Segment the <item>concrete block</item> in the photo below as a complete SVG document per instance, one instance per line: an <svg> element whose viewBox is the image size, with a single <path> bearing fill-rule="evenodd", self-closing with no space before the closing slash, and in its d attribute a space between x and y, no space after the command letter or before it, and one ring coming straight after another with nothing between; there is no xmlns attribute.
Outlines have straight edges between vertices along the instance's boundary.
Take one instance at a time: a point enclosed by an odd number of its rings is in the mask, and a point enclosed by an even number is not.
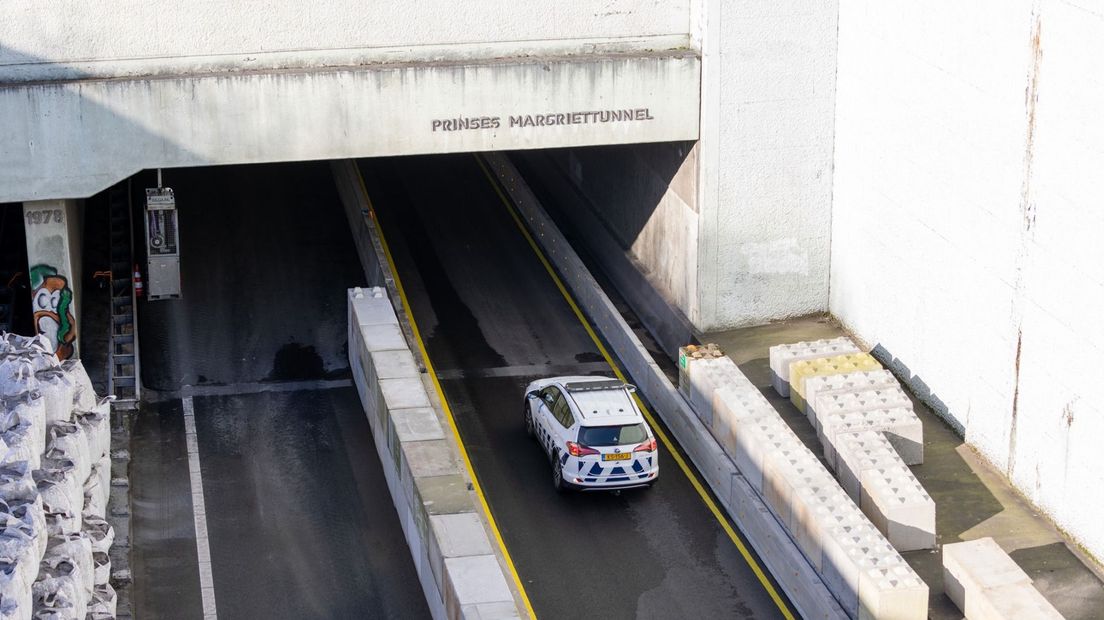
<svg viewBox="0 0 1104 620"><path fill-rule="evenodd" d="M749 484L762 496L764 487L764 460L766 455L785 448L790 448L801 442L781 417L777 416L766 416L749 421L737 421L735 436L736 450L734 463Z"/></svg>
<svg viewBox="0 0 1104 620"><path fill-rule="evenodd" d="M819 376L840 375L866 371L881 370L881 364L868 353L854 353L824 358L806 360L793 363L790 367L790 400L799 411L806 412L805 383L809 378Z"/></svg>
<svg viewBox="0 0 1104 620"><path fill-rule="evenodd" d="M445 558L478 555L493 554L493 549L478 514L474 512L465 513L434 515L429 516L430 524L437 539L440 552Z"/></svg>
<svg viewBox="0 0 1104 620"><path fill-rule="evenodd" d="M943 558L944 589L949 598L965 613L974 601L984 596L984 590L1009 586L1030 586L1032 580L992 538L988 537L970 541L946 544L942 546Z"/></svg>
<svg viewBox="0 0 1104 620"><path fill-rule="evenodd" d="M820 394L839 391L859 391L865 389L873 389L887 387L899 386L899 382L890 370L882 370L864 371L833 375L812 376L806 379L804 390L805 412L812 424L816 425L815 403Z"/></svg>
<svg viewBox="0 0 1104 620"><path fill-rule="evenodd" d="M383 403L388 411L407 408L429 408L431 405L420 378L401 378L399 379L384 379L379 382Z"/></svg>
<svg viewBox="0 0 1104 620"><path fill-rule="evenodd" d="M859 506L872 522L898 551L909 551L936 548L936 510L935 503L909 469L902 464L896 466L866 469L861 474L862 495Z"/></svg>
<svg viewBox="0 0 1104 620"><path fill-rule="evenodd" d="M350 319L350 323L361 326L380 325L398 325L398 320L385 290L381 286L359 290L351 288L348 292Z"/></svg>
<svg viewBox="0 0 1104 620"><path fill-rule="evenodd" d="M402 450L412 476L416 479L459 473L459 469L449 448L448 442L443 440L407 442L402 443Z"/></svg>
<svg viewBox="0 0 1104 620"><path fill-rule="evenodd" d="M781 419L777 412L755 386L746 387L726 386L715 390L713 396L713 423L710 431L728 455L734 458L736 451L736 433L739 425L766 416L772 416Z"/></svg>
<svg viewBox="0 0 1104 620"><path fill-rule="evenodd" d="M473 508L473 498L466 479L460 473L418 479L415 489L416 500L428 515L470 512Z"/></svg>
<svg viewBox="0 0 1104 620"><path fill-rule="evenodd" d="M841 521L856 522L865 519L854 503L833 480L820 485L801 487L795 490L793 498L792 535L797 545L819 574L823 573L824 539L829 529L839 525Z"/></svg>
<svg viewBox="0 0 1104 620"><path fill-rule="evenodd" d="M513 602L494 602L490 603L481 603L466 605L461 608L461 617L465 620L521 620L521 616L519 616Z"/></svg>
<svg viewBox="0 0 1104 620"><path fill-rule="evenodd" d="M806 360L858 352L858 348L848 337L777 345L769 348L769 358L772 386L779 395L787 398L790 394L790 378L789 374L791 363Z"/></svg>
<svg viewBox="0 0 1104 620"><path fill-rule="evenodd" d="M860 573L859 590L859 620L927 620L929 588L907 564L895 566L867 568Z"/></svg>
<svg viewBox="0 0 1104 620"><path fill-rule="evenodd" d="M971 620L1016 620L1028 618L1035 620L1059 620L1064 618L1040 592L1030 584L1014 584L989 588L984 591L983 595L977 598L976 605L973 600L968 602L969 611L963 613Z"/></svg>
<svg viewBox="0 0 1104 620"><path fill-rule="evenodd" d="M690 397L689 401L695 412L706 426L712 426L713 412L713 394L716 389L723 387L751 387L751 383L742 373L731 359L727 357L716 357L714 358L694 359L689 364Z"/></svg>
<svg viewBox="0 0 1104 620"><path fill-rule="evenodd" d="M859 576L862 565L871 563L866 560L867 556L878 551L871 543L879 538L880 534L856 508L846 510L839 523L826 528L822 537L822 569L820 574L826 586L850 617L857 617L859 605Z"/></svg>
<svg viewBox="0 0 1104 620"><path fill-rule="evenodd" d="M360 326L366 349L369 353L380 351L399 350L409 350L404 336L398 324L385 324L383 325Z"/></svg>
<svg viewBox="0 0 1104 620"><path fill-rule="evenodd" d="M459 617L462 609L470 605L507 602L513 602L512 594L505 577L494 555L483 555L445 558L445 567L449 579L444 594L449 618Z"/></svg>
<svg viewBox="0 0 1104 620"><path fill-rule="evenodd" d="M898 408L851 412L840 414L833 414L824 418L819 437L824 447L824 455L830 466L838 469L837 458L839 435L866 431L878 431L884 433L888 441L908 466L923 464L923 427L919 418L911 408L899 407Z"/></svg>
<svg viewBox="0 0 1104 620"><path fill-rule="evenodd" d="M412 378L417 378L420 374L412 354L408 349L374 351L370 354L375 376L379 379Z"/></svg>
<svg viewBox="0 0 1104 620"><path fill-rule="evenodd" d="M839 449L837 464L838 479L842 488L857 504L861 502L862 494L862 474L864 470L900 466L905 464L881 431L866 431L842 434L837 437Z"/></svg>
<svg viewBox="0 0 1104 620"><path fill-rule="evenodd" d="M791 535L795 533L793 517L798 489L805 487L823 487L829 485L836 486L835 481L815 456L799 440L775 448L764 456L764 476L762 496L764 501Z"/></svg>
<svg viewBox="0 0 1104 620"><path fill-rule="evenodd" d="M403 442L412 442L445 439L446 435L433 409L429 408L413 408L411 409L398 409L391 411L391 422L398 439Z"/></svg>

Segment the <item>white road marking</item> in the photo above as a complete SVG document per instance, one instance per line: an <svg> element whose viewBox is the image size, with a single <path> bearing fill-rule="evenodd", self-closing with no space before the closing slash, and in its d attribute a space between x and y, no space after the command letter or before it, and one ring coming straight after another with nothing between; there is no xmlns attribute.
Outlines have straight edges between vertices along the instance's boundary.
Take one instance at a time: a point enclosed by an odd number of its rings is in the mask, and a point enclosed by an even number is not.
<svg viewBox="0 0 1104 620"><path fill-rule="evenodd" d="M190 396L182 399L183 407L194 520L203 612L204 620L217 620L217 614L209 544L197 437L194 416L193 400Z"/></svg>

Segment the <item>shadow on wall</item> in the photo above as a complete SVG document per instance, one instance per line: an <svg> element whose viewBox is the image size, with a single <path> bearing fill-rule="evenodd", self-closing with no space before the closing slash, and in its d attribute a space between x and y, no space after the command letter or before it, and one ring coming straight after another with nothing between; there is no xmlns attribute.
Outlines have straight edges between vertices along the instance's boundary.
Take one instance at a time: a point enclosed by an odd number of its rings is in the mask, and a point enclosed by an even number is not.
<svg viewBox="0 0 1104 620"><path fill-rule="evenodd" d="M902 382L908 386L914 395L937 415L951 426L960 436L964 435L964 429L955 417L951 415L945 402L931 390L930 386L918 375L914 375L909 367L902 361L894 356L879 342L869 352L885 367L893 372Z"/></svg>
<svg viewBox="0 0 1104 620"><path fill-rule="evenodd" d="M142 168L157 168L162 162L151 161L141 167L121 168L112 173L105 173L94 177L98 182L83 196L47 195L39 190L42 184L16 175L18 171L26 170L28 163L43 155L40 145L35 144L36 128L50 118L62 119L74 116L73 107L79 108L80 127L59 127L56 131L74 134L74 142L94 141L96 153L71 152L71 157L119 155L118 161L126 161L135 141L160 144L164 153L174 153L177 159L204 163L208 160L170 135L159 134L110 107L110 102L98 101L84 94L80 87L93 79L77 65L64 65L23 53L6 46L0 41L0 169L0 188L13 191L4 193L30 200L69 198L87 198L138 172ZM64 75L65 79L40 80L43 65L48 67L53 75ZM160 108L159 102L151 98L147 103L155 115ZM192 101L197 111L207 107L205 101Z"/></svg>
<svg viewBox="0 0 1104 620"><path fill-rule="evenodd" d="M676 359L678 347L693 341L694 331L684 311L692 305L697 233L695 174L680 174L693 150L693 141L512 152L510 157L538 199L591 268L605 274L671 359Z"/></svg>

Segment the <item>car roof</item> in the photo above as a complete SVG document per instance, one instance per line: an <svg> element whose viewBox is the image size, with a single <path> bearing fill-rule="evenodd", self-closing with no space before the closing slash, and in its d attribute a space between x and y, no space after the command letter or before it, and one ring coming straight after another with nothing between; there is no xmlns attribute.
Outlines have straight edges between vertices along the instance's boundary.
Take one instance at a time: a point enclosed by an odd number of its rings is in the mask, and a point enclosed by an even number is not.
<svg viewBox="0 0 1104 620"><path fill-rule="evenodd" d="M642 423L642 417L634 404L625 384L619 380L600 377L586 378L571 377L561 383L567 393L574 402L576 410L582 424L590 426L606 426Z"/></svg>

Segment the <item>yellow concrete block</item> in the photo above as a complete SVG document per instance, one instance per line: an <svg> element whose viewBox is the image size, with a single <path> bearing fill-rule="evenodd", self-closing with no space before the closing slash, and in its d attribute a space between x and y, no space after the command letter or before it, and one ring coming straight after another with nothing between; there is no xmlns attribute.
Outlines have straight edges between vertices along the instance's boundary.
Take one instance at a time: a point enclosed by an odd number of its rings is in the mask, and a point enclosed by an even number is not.
<svg viewBox="0 0 1104 620"><path fill-rule="evenodd" d="M881 370L882 366L868 353L856 353L796 362L791 365L790 372L790 400L800 412L806 413L805 388L805 382L808 377L834 375L865 371Z"/></svg>

